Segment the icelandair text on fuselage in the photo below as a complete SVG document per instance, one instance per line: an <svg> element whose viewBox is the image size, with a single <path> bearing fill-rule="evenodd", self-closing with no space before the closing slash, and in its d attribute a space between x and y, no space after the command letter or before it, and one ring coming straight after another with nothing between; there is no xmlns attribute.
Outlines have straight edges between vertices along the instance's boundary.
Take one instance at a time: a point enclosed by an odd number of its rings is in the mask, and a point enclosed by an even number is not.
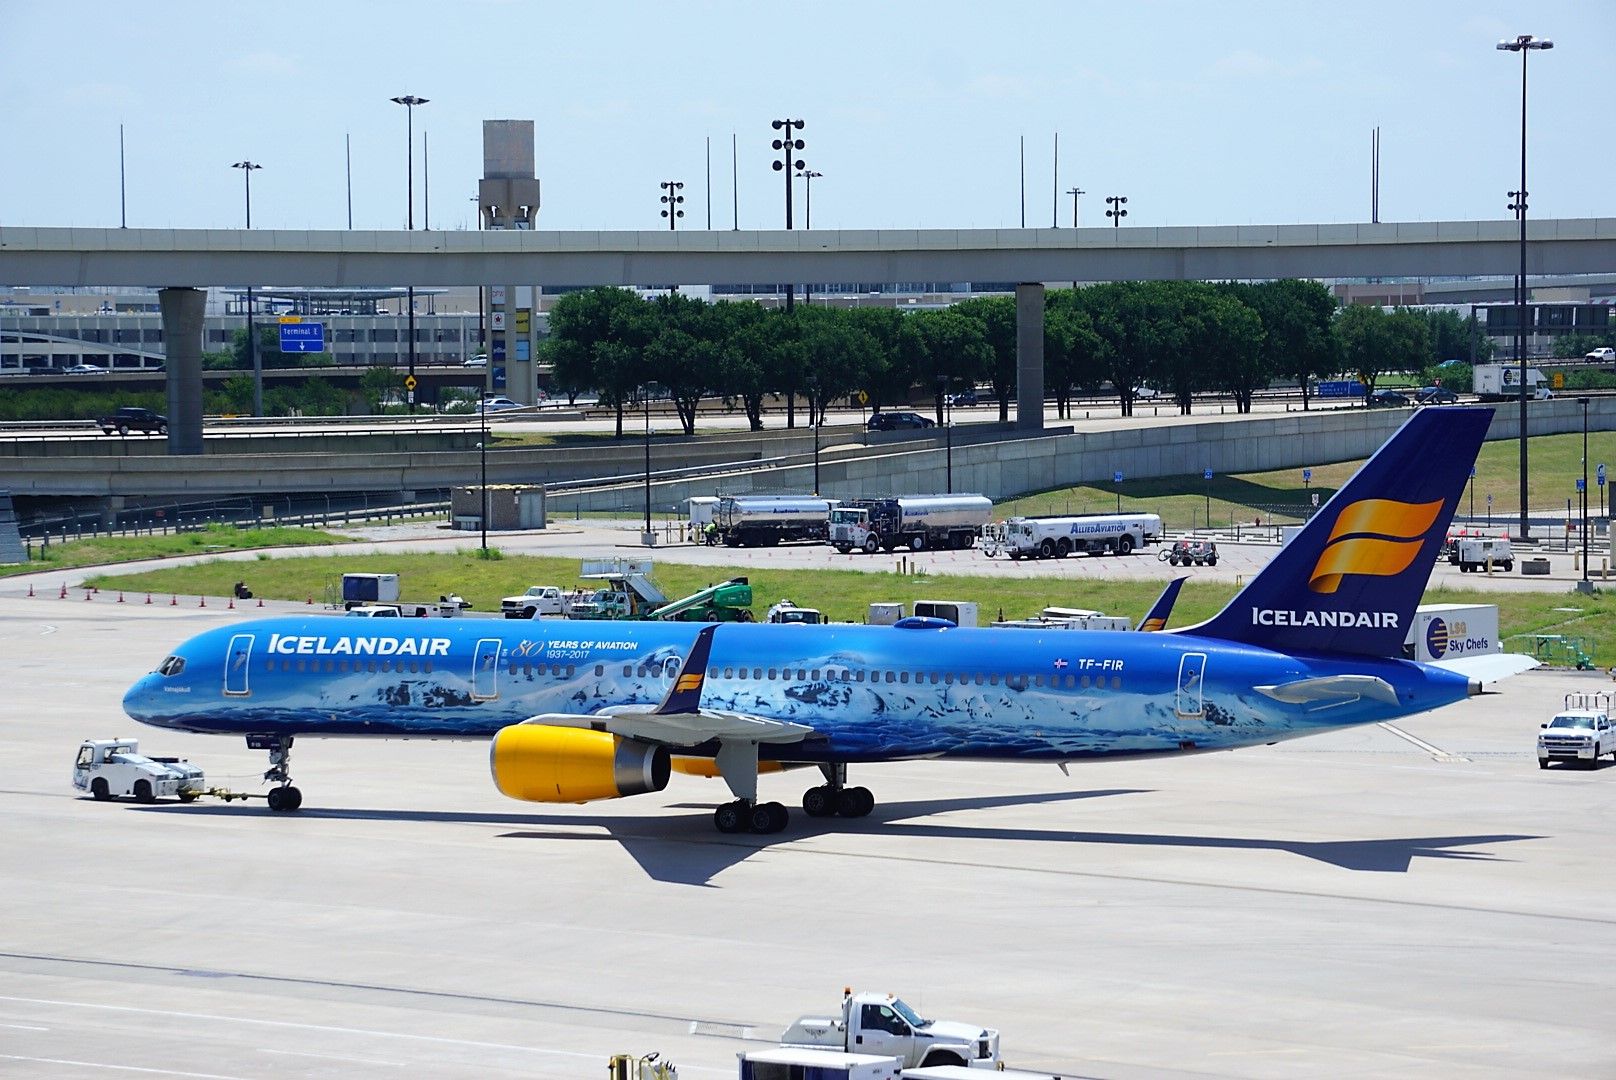
<svg viewBox="0 0 1616 1080"><path fill-rule="evenodd" d="M267 648L270 653L289 655L305 655L448 656L451 640L444 638L421 639L380 637L339 637L283 635L271 634Z"/></svg>
<svg viewBox="0 0 1616 1080"><path fill-rule="evenodd" d="M1396 629L1399 625L1399 615L1394 612L1375 611L1281 610L1252 608L1252 621L1254 625L1265 626L1368 628Z"/></svg>

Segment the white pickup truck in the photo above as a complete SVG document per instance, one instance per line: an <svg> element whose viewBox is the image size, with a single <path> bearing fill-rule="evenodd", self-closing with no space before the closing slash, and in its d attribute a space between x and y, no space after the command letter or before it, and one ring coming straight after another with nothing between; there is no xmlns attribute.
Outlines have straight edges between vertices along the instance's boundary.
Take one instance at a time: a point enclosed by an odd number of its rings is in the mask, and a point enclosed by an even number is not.
<svg viewBox="0 0 1616 1080"><path fill-rule="evenodd" d="M133 739L88 741L82 743L75 762L72 777L73 787L91 794L96 800L107 800L122 796L133 797L139 802L150 803L159 798L176 798L189 803L207 792L203 770L179 758L152 758L139 753L138 741Z"/></svg>
<svg viewBox="0 0 1616 1080"><path fill-rule="evenodd" d="M788 1027L778 1040L782 1046L839 1049L849 1053L893 1056L901 1059L905 1067L953 1065L992 1069L999 1063L999 1032L964 1023L924 1019L902 1000L890 994L868 993L855 994L846 988L839 1016L804 1016Z"/></svg>
<svg viewBox="0 0 1616 1080"><path fill-rule="evenodd" d="M1613 696L1609 693L1566 695L1564 708L1549 721L1541 724L1537 740L1538 767L1547 769L1551 761L1575 761L1590 769L1598 767L1598 757L1608 753L1616 759L1616 725L1612 724L1609 714Z"/></svg>
<svg viewBox="0 0 1616 1080"><path fill-rule="evenodd" d="M546 615L559 617L566 614L565 594L558 586L536 585L530 587L522 594L501 599L501 611L505 619L531 619Z"/></svg>

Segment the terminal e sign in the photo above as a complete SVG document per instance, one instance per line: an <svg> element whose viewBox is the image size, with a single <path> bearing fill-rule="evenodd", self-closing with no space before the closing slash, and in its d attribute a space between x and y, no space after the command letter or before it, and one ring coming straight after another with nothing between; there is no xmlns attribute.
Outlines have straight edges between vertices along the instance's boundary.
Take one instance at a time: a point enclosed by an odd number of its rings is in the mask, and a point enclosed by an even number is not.
<svg viewBox="0 0 1616 1080"><path fill-rule="evenodd" d="M322 322L304 322L299 316L282 316L279 321L280 351L284 353L317 353L325 351L325 328Z"/></svg>

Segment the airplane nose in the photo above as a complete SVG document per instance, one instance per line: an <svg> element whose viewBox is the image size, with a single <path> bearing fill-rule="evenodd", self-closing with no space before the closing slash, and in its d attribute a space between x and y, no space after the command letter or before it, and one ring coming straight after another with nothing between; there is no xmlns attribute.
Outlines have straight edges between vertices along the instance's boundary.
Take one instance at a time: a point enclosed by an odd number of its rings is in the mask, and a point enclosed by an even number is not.
<svg viewBox="0 0 1616 1080"><path fill-rule="evenodd" d="M150 724L160 724L154 707L160 695L155 685L158 676L148 673L131 686L124 696L122 704L125 712L129 717L137 721Z"/></svg>

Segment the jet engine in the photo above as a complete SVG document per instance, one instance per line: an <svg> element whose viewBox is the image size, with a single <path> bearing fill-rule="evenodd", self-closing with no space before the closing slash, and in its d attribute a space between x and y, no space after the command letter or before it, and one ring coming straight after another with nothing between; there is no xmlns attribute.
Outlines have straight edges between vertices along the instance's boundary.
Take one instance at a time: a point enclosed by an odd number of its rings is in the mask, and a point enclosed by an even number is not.
<svg viewBox="0 0 1616 1080"><path fill-rule="evenodd" d="M667 786L670 776L670 756L666 748L592 729L520 723L500 730L491 742L490 769L497 789L507 797L534 802L582 802L660 791Z"/></svg>

